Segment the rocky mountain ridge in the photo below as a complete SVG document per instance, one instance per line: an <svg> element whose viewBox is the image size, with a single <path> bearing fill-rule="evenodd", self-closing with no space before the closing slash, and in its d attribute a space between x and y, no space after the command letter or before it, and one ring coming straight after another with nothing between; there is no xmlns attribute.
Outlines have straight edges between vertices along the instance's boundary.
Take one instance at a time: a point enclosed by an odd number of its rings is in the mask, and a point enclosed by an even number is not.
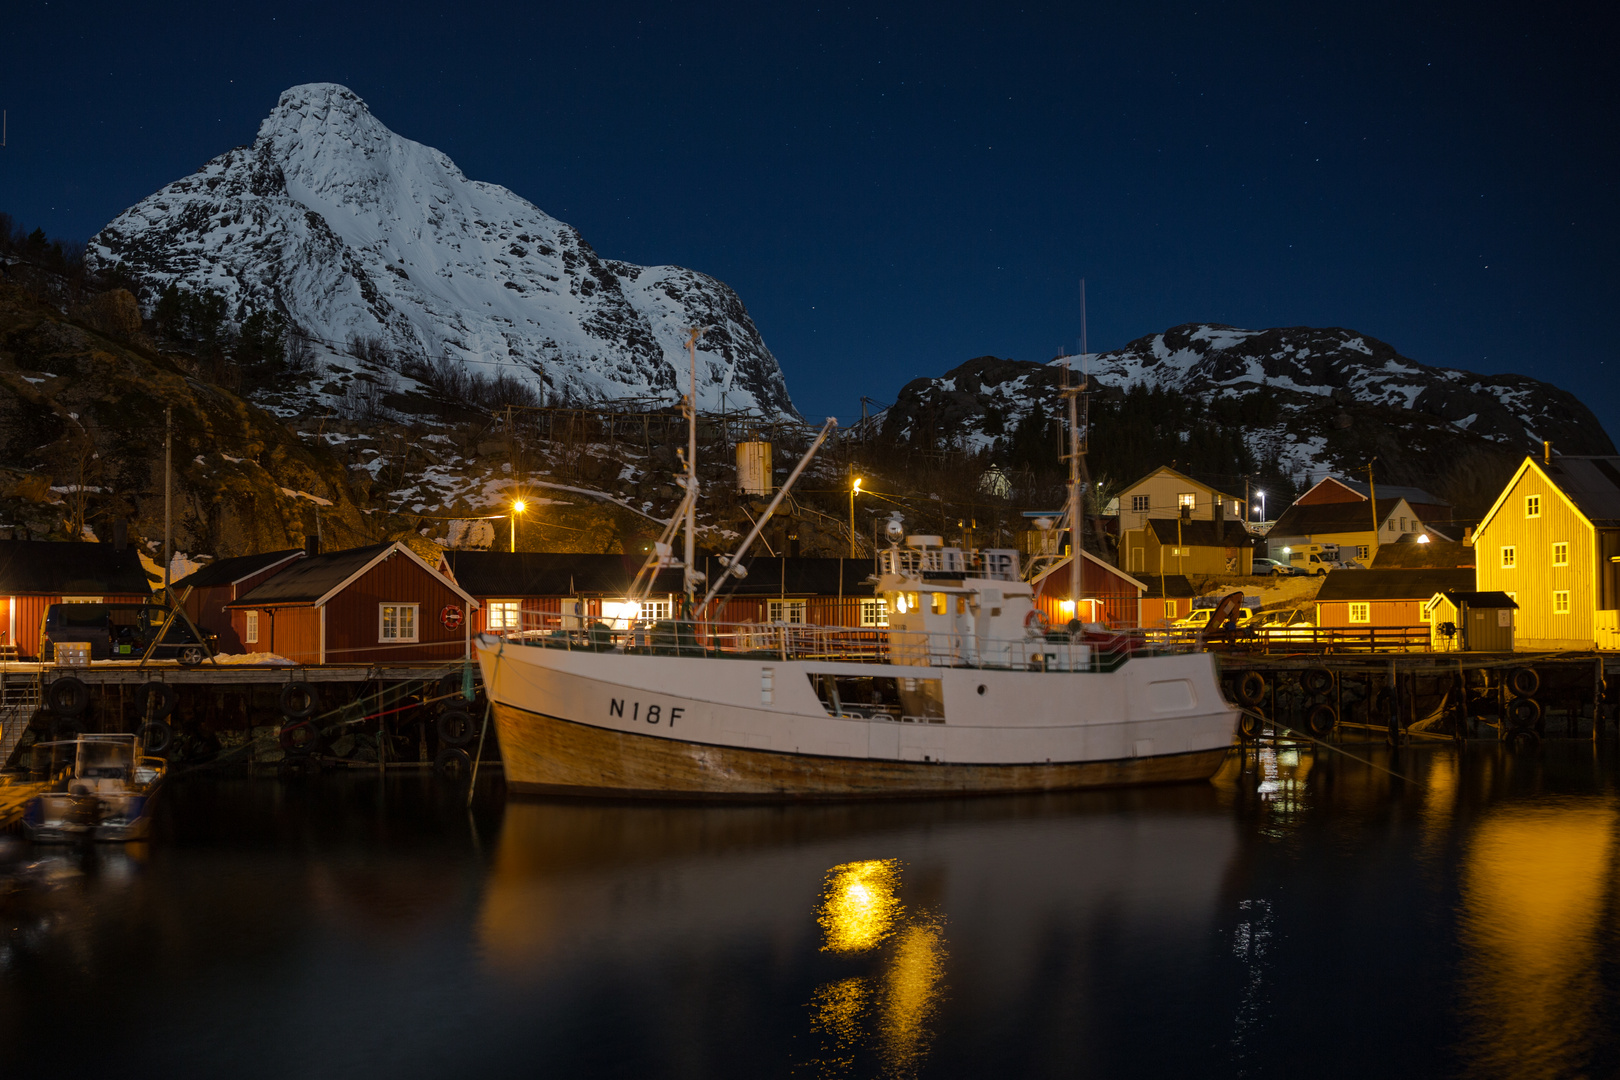
<svg viewBox="0 0 1620 1080"><path fill-rule="evenodd" d="M448 363L520 379L546 404L568 404L630 398L672 400L687 387L686 329L708 327L697 348L700 406L793 414L782 371L734 291L711 277L676 266L643 267L599 257L574 228L550 216L506 188L468 179L445 154L397 135L375 118L357 94L336 84L307 84L284 91L251 145L230 150L126 210L91 239L86 257L92 270L133 281L148 314L165 289L218 293L237 323L257 312L279 313L313 347L321 372L311 385L330 393L360 368L372 379L410 378L411 363Z"/></svg>

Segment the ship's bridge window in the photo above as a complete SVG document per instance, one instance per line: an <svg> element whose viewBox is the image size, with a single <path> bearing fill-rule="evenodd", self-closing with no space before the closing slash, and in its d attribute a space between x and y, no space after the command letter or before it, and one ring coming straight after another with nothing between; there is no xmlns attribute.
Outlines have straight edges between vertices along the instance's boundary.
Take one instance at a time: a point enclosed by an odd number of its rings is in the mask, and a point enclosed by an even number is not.
<svg viewBox="0 0 1620 1080"><path fill-rule="evenodd" d="M948 613L948 606L949 598L947 593L936 593L931 594L932 599L931 608L933 614L942 615Z"/></svg>

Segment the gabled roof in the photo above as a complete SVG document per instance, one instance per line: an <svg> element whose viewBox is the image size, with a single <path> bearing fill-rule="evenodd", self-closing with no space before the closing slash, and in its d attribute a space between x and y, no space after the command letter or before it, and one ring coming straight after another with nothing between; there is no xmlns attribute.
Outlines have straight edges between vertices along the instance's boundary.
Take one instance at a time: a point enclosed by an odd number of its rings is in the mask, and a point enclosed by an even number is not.
<svg viewBox="0 0 1620 1080"><path fill-rule="evenodd" d="M0 542L0 594L70 595L81 594L151 594L151 587L135 548L100 543L12 540Z"/></svg>
<svg viewBox="0 0 1620 1080"><path fill-rule="evenodd" d="M289 549L216 560L174 583L175 588L187 587L202 588L235 584L284 562L304 556L304 549Z"/></svg>
<svg viewBox="0 0 1620 1080"><path fill-rule="evenodd" d="M1185 575L1158 575L1140 574L1140 579L1146 589L1142 599L1161 598L1173 599L1192 598L1200 595Z"/></svg>
<svg viewBox="0 0 1620 1080"><path fill-rule="evenodd" d="M1421 488L1389 484L1377 483L1375 487L1380 498L1405 498L1408 502L1436 506L1451 506L1448 502L1433 495ZM1359 480L1328 477L1318 483L1317 487L1331 483L1342 487L1355 494L1363 501L1367 499L1369 494L1369 485Z"/></svg>
<svg viewBox="0 0 1620 1080"><path fill-rule="evenodd" d="M1431 541L1426 543L1385 543L1378 547L1372 561L1372 570L1473 567L1477 565L1474 546L1454 541Z"/></svg>
<svg viewBox="0 0 1620 1080"><path fill-rule="evenodd" d="M1466 605L1472 608L1518 608L1516 601L1503 591L1488 591L1478 592L1447 590L1431 598L1430 604L1443 597L1456 606Z"/></svg>
<svg viewBox="0 0 1620 1080"><path fill-rule="evenodd" d="M1086 561L1117 577L1122 579L1140 590L1145 588L1142 581L1113 565L1082 549L1081 553ZM1066 572L1070 562L1070 556L1064 556L1030 580L1036 595L1041 595L1043 583L1061 572Z"/></svg>
<svg viewBox="0 0 1620 1080"><path fill-rule="evenodd" d="M1559 456L1543 462L1528 455L1513 475L1479 525L1476 534L1484 531L1504 504L1510 493L1528 470L1534 469L1553 485L1574 510L1595 527L1608 528L1620 527L1620 456Z"/></svg>
<svg viewBox="0 0 1620 1080"><path fill-rule="evenodd" d="M1120 489L1120 494L1123 496L1150 479L1162 473L1187 482L1215 493L1230 501L1241 502L1237 497L1167 466L1160 466L1141 477L1132 483Z"/></svg>
<svg viewBox="0 0 1620 1080"><path fill-rule="evenodd" d="M1296 503L1288 508L1273 525L1268 535L1275 537L1306 536L1324 533L1339 533L1373 531L1372 515L1366 501L1340 503L1326 503L1303 505ZM1397 512L1403 500L1397 497L1384 498L1381 494L1376 503L1376 517L1380 525Z"/></svg>
<svg viewBox="0 0 1620 1080"><path fill-rule="evenodd" d="M1341 601L1397 600L1429 600L1435 593L1456 590L1471 590L1475 583L1475 571L1471 568L1439 568L1433 569L1354 570L1334 570L1327 574L1314 600L1318 603Z"/></svg>
<svg viewBox="0 0 1620 1080"><path fill-rule="evenodd" d="M1219 523L1206 519L1196 519L1185 521L1170 519L1148 519L1143 525L1152 531L1159 543L1182 546L1233 547L1251 546L1253 537L1241 522L1229 519Z"/></svg>
<svg viewBox="0 0 1620 1080"><path fill-rule="evenodd" d="M402 543L389 542L309 557L292 562L287 567L226 606L236 608L287 605L323 605L349 584L384 559L394 554L402 554L419 565L426 572L476 606L477 601L453 580L445 578Z"/></svg>

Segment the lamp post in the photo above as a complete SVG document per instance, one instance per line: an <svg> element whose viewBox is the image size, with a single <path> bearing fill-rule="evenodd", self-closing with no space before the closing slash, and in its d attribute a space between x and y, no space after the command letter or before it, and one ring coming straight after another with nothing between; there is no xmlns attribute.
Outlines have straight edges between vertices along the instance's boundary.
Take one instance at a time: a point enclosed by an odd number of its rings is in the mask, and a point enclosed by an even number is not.
<svg viewBox="0 0 1620 1080"><path fill-rule="evenodd" d="M854 509L856 496L859 492L862 481L862 478L854 478L850 492L849 503L850 553L850 558L858 558L857 552Z"/></svg>
<svg viewBox="0 0 1620 1080"><path fill-rule="evenodd" d="M1266 520L1265 507L1265 491L1257 491L1256 494L1262 502L1259 508L1261 524L1264 524Z"/></svg>
<svg viewBox="0 0 1620 1080"><path fill-rule="evenodd" d="M516 553L516 532L517 516L526 511L526 503L521 499L515 499L512 504L511 512L509 516L511 527L511 552Z"/></svg>

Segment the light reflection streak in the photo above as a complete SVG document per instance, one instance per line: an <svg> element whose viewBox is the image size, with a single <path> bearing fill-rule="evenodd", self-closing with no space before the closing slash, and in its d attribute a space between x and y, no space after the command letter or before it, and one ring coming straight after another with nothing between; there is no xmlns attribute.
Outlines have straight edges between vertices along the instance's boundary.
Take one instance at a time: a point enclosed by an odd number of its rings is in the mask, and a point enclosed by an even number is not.
<svg viewBox="0 0 1620 1080"><path fill-rule="evenodd" d="M823 950L841 953L857 953L872 949L888 937L896 920L904 911L896 896L896 882L899 866L898 859L858 861L835 867L829 872L818 920L824 931Z"/></svg>

